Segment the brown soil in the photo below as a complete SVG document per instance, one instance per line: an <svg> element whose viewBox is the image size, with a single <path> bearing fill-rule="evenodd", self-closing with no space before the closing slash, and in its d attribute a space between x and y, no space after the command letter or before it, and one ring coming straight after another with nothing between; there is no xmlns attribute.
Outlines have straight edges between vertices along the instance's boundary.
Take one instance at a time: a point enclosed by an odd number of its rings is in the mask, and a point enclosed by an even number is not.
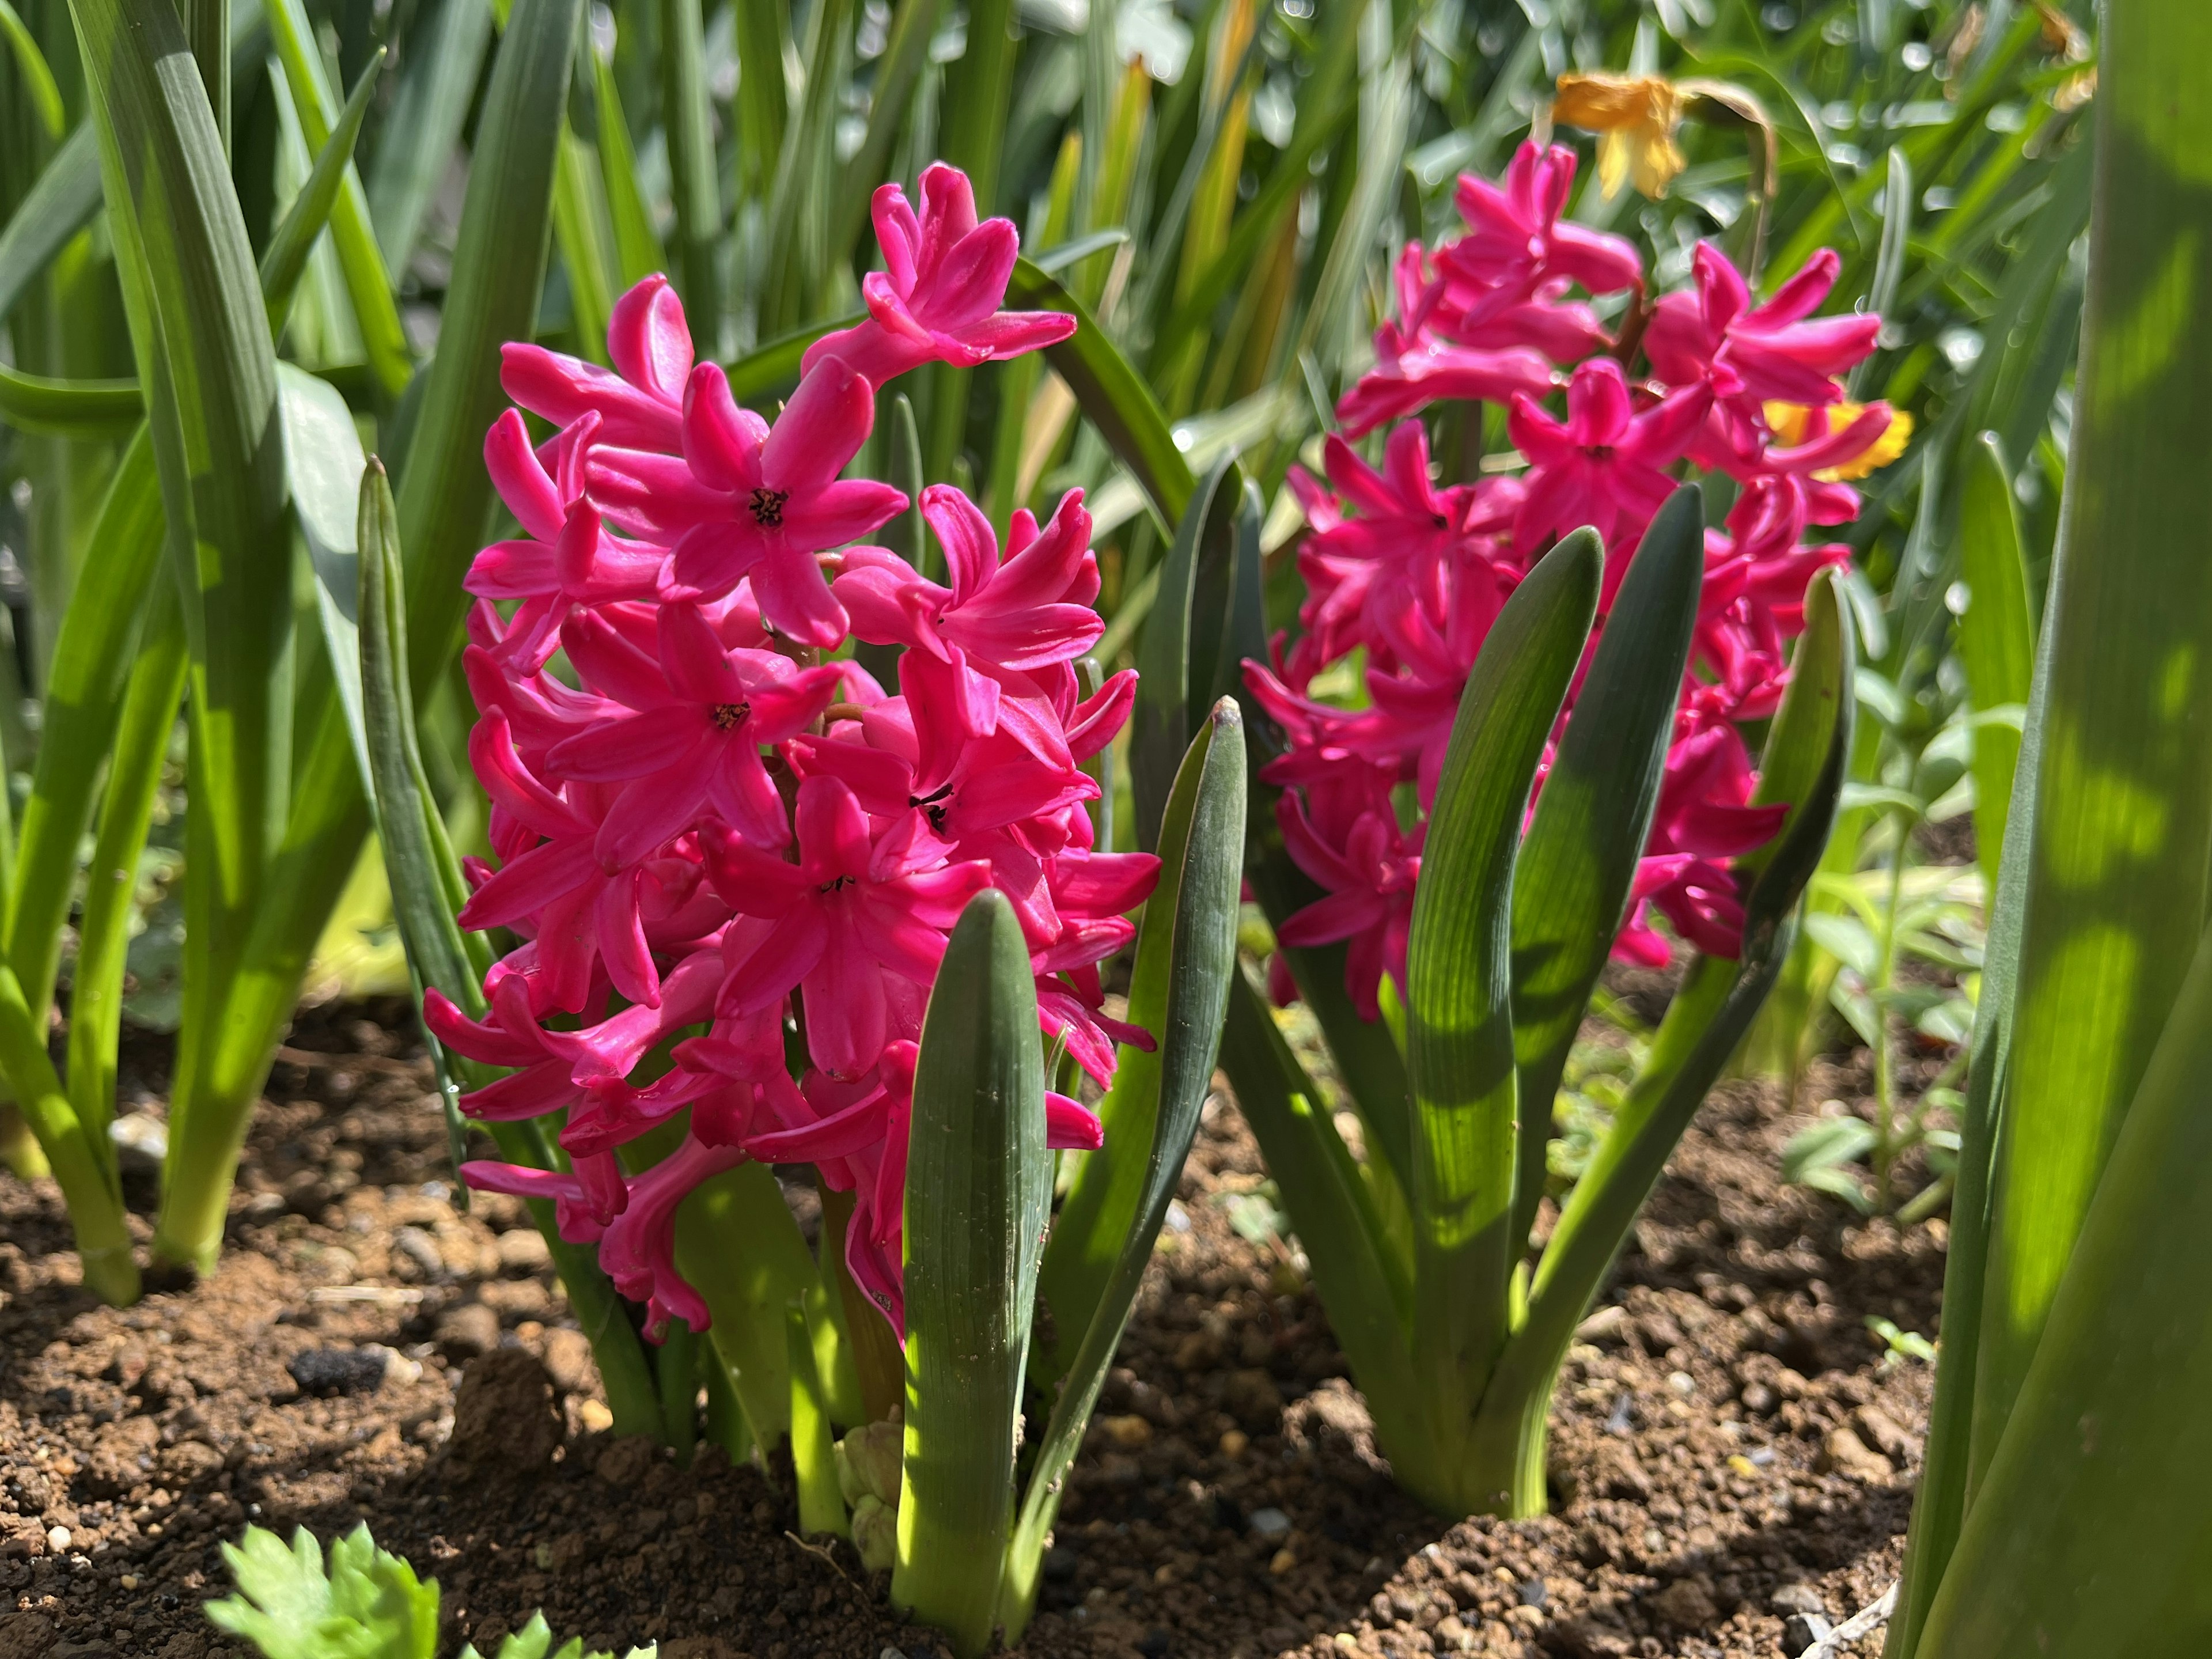
<svg viewBox="0 0 2212 1659"><path fill-rule="evenodd" d="M1367 1655L1775 1656L1792 1611L1839 1620L1875 1598L1896 1574L1931 1381L1924 1364L1889 1358L1866 1318L1933 1334L1942 1266L1942 1224L1905 1234L1776 1182L1776 1154L1794 1121L1771 1095L1736 1085L1719 1091L1683 1145L1562 1378L1553 1424L1553 1516L1536 1522L1441 1523L1395 1492L1293 1250L1269 1235L1256 1149L1230 1103L1215 1101L1068 1498L1026 1653L1036 1659ZM238 1651L198 1611L228 1586L217 1547L249 1521L328 1534L361 1521L443 1585L447 1647L490 1644L542 1604L556 1634L614 1649L657 1638L674 1659L921 1659L942 1649L892 1617L848 1549L799 1542L787 1483L707 1451L687 1470L643 1443L612 1441L586 1351L518 1209L495 1200L459 1215L445 1196L443 1134L411 1048L358 1008L305 1016L254 1122L222 1267L209 1282L108 1310L80 1291L56 1191L0 1179L0 1659L226 1659ZM1807 1099L1862 1092L1848 1069L1815 1080ZM149 1052L130 1087L150 1093L163 1059ZM151 1176L130 1180L134 1211L151 1212Z"/></svg>

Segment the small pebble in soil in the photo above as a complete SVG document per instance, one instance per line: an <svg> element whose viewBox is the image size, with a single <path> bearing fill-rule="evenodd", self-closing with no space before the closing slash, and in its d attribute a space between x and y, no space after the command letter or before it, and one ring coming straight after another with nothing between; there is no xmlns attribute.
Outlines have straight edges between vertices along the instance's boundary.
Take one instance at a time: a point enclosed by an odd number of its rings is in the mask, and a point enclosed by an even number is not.
<svg viewBox="0 0 2212 1659"><path fill-rule="evenodd" d="M1516 1588L1516 1595L1520 1605L1541 1609L1548 1604L1548 1592L1541 1580L1532 1577L1519 1583Z"/></svg>
<svg viewBox="0 0 2212 1659"><path fill-rule="evenodd" d="M47 1530L46 1541L49 1551L58 1554L68 1550L72 1540L72 1534L68 1528L55 1524Z"/></svg>
<svg viewBox="0 0 2212 1659"><path fill-rule="evenodd" d="M1825 1617L1818 1613L1798 1613L1791 1614L1784 1622L1783 1645L1785 1655L1799 1656L1829 1635L1834 1628Z"/></svg>
<svg viewBox="0 0 2212 1659"><path fill-rule="evenodd" d="M1242 1456L1249 1445L1249 1437L1242 1430L1231 1429L1221 1434L1218 1447L1224 1457L1233 1460Z"/></svg>
<svg viewBox="0 0 2212 1659"><path fill-rule="evenodd" d="M1778 1613L1800 1613L1824 1615L1826 1612L1825 1601L1813 1585L1800 1580L1787 1583L1778 1588L1769 1599L1771 1608Z"/></svg>
<svg viewBox="0 0 2212 1659"><path fill-rule="evenodd" d="M1279 1508L1266 1507L1253 1512L1248 1520L1251 1530L1262 1540L1272 1541L1287 1537L1291 1528L1291 1522L1288 1515Z"/></svg>
<svg viewBox="0 0 2212 1659"><path fill-rule="evenodd" d="M382 1384L388 1363L386 1352L380 1348L356 1350L326 1347L306 1350L291 1357L286 1363L287 1369L303 1393L327 1397L373 1391Z"/></svg>

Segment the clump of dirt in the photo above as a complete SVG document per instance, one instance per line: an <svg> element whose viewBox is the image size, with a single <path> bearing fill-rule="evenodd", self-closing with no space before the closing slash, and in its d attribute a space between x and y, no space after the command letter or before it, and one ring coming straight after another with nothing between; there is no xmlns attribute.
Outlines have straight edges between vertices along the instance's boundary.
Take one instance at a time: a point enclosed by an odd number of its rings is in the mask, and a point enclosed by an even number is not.
<svg viewBox="0 0 2212 1659"><path fill-rule="evenodd" d="M1942 1270L1942 1223L1905 1232L1777 1182L1778 1146L1802 1122L1770 1091L1731 1085L1715 1094L1678 1152L1563 1374L1553 1417L1553 1514L1538 1521L1441 1522L1397 1492L1271 1198L1254 1143L1226 1096L1215 1097L1065 1503L1036 1620L1019 1651L1036 1659L1248 1659L1448 1653L1769 1659L1820 1618L1840 1622L1895 1577L1932 1376L1869 1332L1869 1316L1932 1335ZM220 1271L116 1311L80 1291L58 1194L0 1174L0 1659L227 1659L238 1651L198 1607L228 1589L217 1546L250 1522L328 1534L361 1521L444 1587L445 1647L489 1645L542 1605L555 1631L609 1649L657 1638L675 1659L939 1654L928 1633L902 1625L847 1547L799 1540L787 1470L732 1467L711 1449L682 1468L660 1448L614 1438L588 1352L519 1206L492 1198L456 1212L428 1073L386 1008L304 1016L256 1117ZM1832 1067L1813 1096L1863 1092L1863 1079ZM158 1114L159 1052L133 1085ZM130 1188L143 1218L154 1196L143 1176Z"/></svg>

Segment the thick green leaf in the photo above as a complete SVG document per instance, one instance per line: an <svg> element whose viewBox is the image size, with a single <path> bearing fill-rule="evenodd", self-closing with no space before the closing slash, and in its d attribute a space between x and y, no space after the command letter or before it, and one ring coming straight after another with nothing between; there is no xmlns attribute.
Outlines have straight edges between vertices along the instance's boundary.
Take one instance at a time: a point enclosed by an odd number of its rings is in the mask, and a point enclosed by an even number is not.
<svg viewBox="0 0 2212 1659"><path fill-rule="evenodd" d="M947 945L925 1019L914 1091L904 1224L907 1381L897 1558L891 1589L894 1604L946 1632L961 1659L980 1656L993 1639L1011 1521L1015 1446L1040 1250L1051 1191L1036 999L1028 951L1010 902L994 888L971 900Z"/></svg>
<svg viewBox="0 0 2212 1659"><path fill-rule="evenodd" d="M2037 793L2018 994L2019 1018L1996 1180L2002 1199L1992 1244L1976 1417L1977 1466L1999 1431L2029 1364L2078 1226L2197 945L2212 891L2212 769L2205 765L2202 734L2212 723L2212 675L2203 671L2206 616L2212 613L2212 567L2192 552L2207 510L2207 474L2193 437L2212 367L2212 326L2183 251L2212 226L2197 164L2212 135L2212 113L2185 88L2191 65L2212 41L2212 13L2163 0L2113 12L2103 43L2090 277L2063 518L2046 606L2053 634L2044 774Z"/></svg>
<svg viewBox="0 0 2212 1659"><path fill-rule="evenodd" d="M414 375L414 366L397 309L384 254L377 241L363 186L349 154L330 212L330 229L371 369L386 396L397 398ZM328 147L339 120L339 105L302 0L264 0L264 12L310 151L319 155Z"/></svg>
<svg viewBox="0 0 2212 1659"><path fill-rule="evenodd" d="M1049 1425L1030 1474L1009 1559L1006 1608L1010 1638L1017 1640L1034 1604L1042 1551L1059 1506L1060 1493L1131 1310L1210 1090L1237 959L1237 915L1248 790L1241 716L1234 700L1223 699L1192 745L1170 798L1161 840L1162 881L1146 908L1130 984L1127 1020L1156 1035L1156 1050L1121 1049L1112 1089L1100 1108L1105 1144L1086 1158L1061 1207L1040 1274L1040 1297L1064 1339L1057 1353L1041 1356L1040 1381L1060 1384Z"/></svg>
<svg viewBox="0 0 2212 1659"><path fill-rule="evenodd" d="M362 704L359 605L366 580L360 570L358 532L363 518L364 469L368 465L349 410L336 387L288 363L278 364L280 408L284 427L287 468L295 514L309 553L318 611L330 663L365 786L372 775Z"/></svg>
<svg viewBox="0 0 2212 1659"><path fill-rule="evenodd" d="M775 175L789 117L789 98L784 66L789 49L788 9L781 5L739 5L732 10L739 71L735 105L738 199L765 199Z"/></svg>
<svg viewBox="0 0 2212 1659"><path fill-rule="evenodd" d="M380 47L362 73L329 138L316 156L312 169L262 256L258 270L272 333L281 337L297 283L337 200L386 53Z"/></svg>
<svg viewBox="0 0 2212 1659"><path fill-rule="evenodd" d="M220 133L174 9L163 0L80 0L75 10L101 135L105 198L167 511L173 568L185 589L193 713L187 846L185 1022L173 1106L171 1173L155 1236L158 1253L193 1262L212 1260L246 1103L215 1100L204 1127L197 1120L205 1088L197 1068L216 1028L210 1021L237 969L281 802L288 707L278 690L291 616L289 544L282 529L284 484L273 356L261 292Z"/></svg>
<svg viewBox="0 0 2212 1659"><path fill-rule="evenodd" d="M1855 708L1850 691L1855 654L1849 612L1835 572L1816 577L1807 598L1806 629L1793 654L1791 681L1768 732L1754 802L1787 801L1791 811L1773 842L1737 860L1738 871L1751 877L1741 962L1699 954L1674 999L1631 1095L1569 1197L1535 1274L1527 1324L1515 1339L1507 1377L1518 1388L1547 1387L1565 1345L1676 1143L1763 1000L1790 948L1792 913L1826 842L1852 744Z"/></svg>
<svg viewBox="0 0 2212 1659"><path fill-rule="evenodd" d="M1516 1106L1510 955L1513 871L1534 775L1589 633L1601 580L1602 544L1585 529L1560 540L1513 592L1484 641L1464 690L1430 816L1407 946L1407 1057L1414 1103L1410 1200L1414 1219L1414 1365L1425 1394L1436 1401L1441 1425L1437 1454L1449 1462L1460 1455L1451 1421L1479 1396L1482 1381L1510 1327L1510 1276L1520 1249L1510 1237Z"/></svg>
<svg viewBox="0 0 2212 1659"><path fill-rule="evenodd" d="M1231 990L1221 1060L1308 1255L1315 1285L1376 1421L1378 1437L1401 1471L1418 1472L1426 1449L1426 1419L1417 1401L1410 1365L1411 1267L1397 1255L1363 1174L1335 1127L1326 1095L1308 1074L1277 1027L1264 997L1240 974Z"/></svg>
<svg viewBox="0 0 2212 1659"><path fill-rule="evenodd" d="M1981 1329L1987 1294L1987 1263L1993 1220L1996 1146L2011 1061L2033 824L2032 810L2041 774L2051 678L2048 665L2055 629L2045 628L2039 636L2026 721L2021 738L1996 886L1993 891L1970 1051L1972 1058L1960 1118L1943 1303L1956 1331ZM1961 1340L1940 1344L1925 1464L1916 1495L1897 1609L1885 1654L1911 1659L1958 1540L1977 1466L1974 1439L1979 1343Z"/></svg>
<svg viewBox="0 0 2212 1659"><path fill-rule="evenodd" d="M787 1362L791 1370L790 1442L799 1499L799 1531L805 1535L844 1535L848 1529L846 1504L837 1477L833 1435L806 1316L803 1308L794 1304L785 1310Z"/></svg>
<svg viewBox="0 0 2212 1659"><path fill-rule="evenodd" d="M1027 260L1018 259L1007 291L1007 306L1066 313L1076 316L1078 329L1068 339L1045 349L1047 360L1075 395L1079 406L1147 494L1164 523L1179 524L1185 516L1197 483L1150 387L1089 312L1065 287Z"/></svg>
<svg viewBox="0 0 2212 1659"><path fill-rule="evenodd" d="M143 404L137 381L131 380L76 380L34 375L0 364L0 420L27 432L82 438L113 437L130 431L143 416Z"/></svg>
<svg viewBox="0 0 2212 1659"><path fill-rule="evenodd" d="M91 122L81 123L54 154L0 234L0 318L4 318L40 272L98 211L101 200L98 140Z"/></svg>
<svg viewBox="0 0 2212 1659"><path fill-rule="evenodd" d="M1191 706L1207 688L1197 681L1201 657L1209 664L1222 653L1218 641L1226 619L1218 601L1236 564L1243 503L1241 474L1232 456L1224 456L1207 472L1178 524L1139 649L1139 681L1131 726L1130 748L1139 843L1149 851L1157 839L1171 787L1191 735ZM1215 598L1214 628L1206 628L1206 597Z"/></svg>
<svg viewBox="0 0 2212 1659"><path fill-rule="evenodd" d="M2021 1653L2112 1654L2180 1659L2212 1649L2212 1509L2203 1498L2212 1473L2212 1417L2203 1407L2212 1381L2212 1323L2191 1315L2212 1273L2212 1123L2204 1081L2212 1073L2212 939L2207 939L2179 991L2079 1230L2037 1347L1993 1455L1980 1479L1917 1647L1954 1659L2008 1659Z"/></svg>
<svg viewBox="0 0 2212 1659"><path fill-rule="evenodd" d="M637 161L611 61L595 50L590 53L596 119L599 170L605 182L621 286L625 289L664 268L667 260L639 183Z"/></svg>
<svg viewBox="0 0 2212 1659"><path fill-rule="evenodd" d="M2035 645L2024 549L2008 459L1996 434L1985 431L1975 440L1968 455L1960 503L1961 569L1967 590L1967 605L1957 625L1957 647L1972 707L1984 713L2027 702ZM1974 820L1978 853L1990 894L1997 890L1998 869L2021 738L2018 732L2000 722L1984 721L1973 732Z"/></svg>
<svg viewBox="0 0 2212 1659"><path fill-rule="evenodd" d="M183 692L190 653L173 583L161 582L154 590L145 640L135 659L116 725L93 854L87 866L69 1005L67 1081L70 1102L88 1137L105 1142L112 1115L129 943L137 909L138 870ZM34 939L44 974L60 945L58 924ZM51 977L39 981L40 1010L51 994ZM60 883L61 902L66 903L66 878Z"/></svg>
<svg viewBox="0 0 2212 1659"><path fill-rule="evenodd" d="M678 1207L676 1234L678 1268L704 1297L713 1316L708 1335L726 1369L756 1439L766 1453L789 1431L792 1391L784 1311L820 1282L815 1265L769 1169L746 1163L702 1182Z"/></svg>
<svg viewBox="0 0 2212 1659"><path fill-rule="evenodd" d="M444 179L471 107L494 27L489 0L438 0L426 19L419 11L396 94L380 130L367 184L368 206L389 279L396 284L405 272L418 241L423 217Z"/></svg>
<svg viewBox="0 0 2212 1659"><path fill-rule="evenodd" d="M1543 1191L1554 1097L1579 1025L1626 910L1636 869L1648 842L1698 608L1704 570L1703 491L1690 484L1677 490L1652 520L1621 581L1514 866L1512 896L1512 1006L1518 1079L1520 1136L1512 1237L1526 1239Z"/></svg>

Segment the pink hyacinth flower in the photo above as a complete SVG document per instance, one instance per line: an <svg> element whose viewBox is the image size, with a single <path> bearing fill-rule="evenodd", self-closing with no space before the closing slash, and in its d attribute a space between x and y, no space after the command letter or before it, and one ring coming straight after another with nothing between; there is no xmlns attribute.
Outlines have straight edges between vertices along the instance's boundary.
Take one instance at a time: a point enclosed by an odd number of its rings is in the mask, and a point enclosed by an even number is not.
<svg viewBox="0 0 2212 1659"><path fill-rule="evenodd" d="M1462 173L1457 183L1455 202L1470 234L1438 250L1434 258L1441 270L1481 289L1501 289L1515 301L1527 299L1547 277L1571 280L1595 295L1642 286L1642 266L1633 246L1618 237L1559 221L1571 191L1577 167L1574 151L1563 146L1541 147L1530 140L1519 147L1501 185Z"/></svg>
<svg viewBox="0 0 2212 1659"><path fill-rule="evenodd" d="M1818 405L1838 401L1843 392L1834 381L1875 349L1882 325L1880 316L1861 313L1814 319L1811 314L1826 299L1840 270L1840 258L1832 250L1820 249L1761 307L1751 307L1749 287L1728 257L1708 242L1699 242L1692 262L1697 293L1668 294L1658 301L1642 344L1657 375L1672 385L1683 386L1707 378L1718 398Z"/></svg>
<svg viewBox="0 0 2212 1659"><path fill-rule="evenodd" d="M749 577L763 622L801 644L831 649L845 636L847 620L815 556L872 532L907 505L904 493L876 481L838 477L872 430L874 396L868 380L831 356L809 371L773 426L737 405L720 368L706 363L693 373L684 398L681 458L612 448L595 453L589 469L591 495L610 519L635 536L674 547L674 556L660 587L665 600L722 598Z"/></svg>
<svg viewBox="0 0 2212 1659"><path fill-rule="evenodd" d="M560 775L584 781L624 784L599 830L595 848L604 865L619 869L693 823L708 805L756 846L778 851L789 839L781 800L765 769L761 750L804 731L834 700L843 678L834 665L799 668L777 653L741 648L726 651L696 605L672 601L659 609L657 661L625 640L597 612L573 617L563 630L563 645L586 682L625 711L563 739L549 752L548 765Z"/></svg>
<svg viewBox="0 0 2212 1659"><path fill-rule="evenodd" d="M563 428L591 413L600 416L599 440L606 444L673 454L678 450L684 391L693 362L693 345L679 301L665 276L653 274L640 281L617 302L610 324L609 349L617 373L523 342L502 347L501 386L515 403Z"/></svg>
<svg viewBox="0 0 2212 1659"><path fill-rule="evenodd" d="M998 217L978 224L972 190L966 174L939 161L925 169L919 181L922 208L918 216L898 184L888 183L876 190L870 206L886 270L868 274L861 285L869 318L852 328L827 334L807 349L801 367L810 372L824 357L839 356L876 386L931 361L969 367L1052 345L1073 334L1074 317L1060 313L1005 312L1000 309L1018 250L1018 235L1012 221Z"/></svg>
<svg viewBox="0 0 2212 1659"><path fill-rule="evenodd" d="M1580 364L1569 385L1567 420L1562 424L1525 395L1515 398L1508 418L1509 435L1532 466L1515 526L1515 541L1531 556L1546 538L1590 524L1609 545L1626 526L1638 528L1648 521L1675 485L1662 469L1682 457L1711 402L1711 392L1700 383L1672 393L1652 408L1638 414L1620 364L1607 357Z"/></svg>
<svg viewBox="0 0 2212 1659"><path fill-rule="evenodd" d="M775 924L772 951L744 962L726 988L723 1007L732 1013L763 1005L799 987L805 1000L810 1049L817 1066L838 1076L854 1076L868 1069L889 1037L886 972L921 986L930 983L961 908L989 881L988 866L972 861L915 869L878 863L866 815L850 790L835 778L815 775L800 785L795 817L799 854L796 865L760 852L726 830L711 830L705 841L708 872L717 890L742 915Z"/></svg>

